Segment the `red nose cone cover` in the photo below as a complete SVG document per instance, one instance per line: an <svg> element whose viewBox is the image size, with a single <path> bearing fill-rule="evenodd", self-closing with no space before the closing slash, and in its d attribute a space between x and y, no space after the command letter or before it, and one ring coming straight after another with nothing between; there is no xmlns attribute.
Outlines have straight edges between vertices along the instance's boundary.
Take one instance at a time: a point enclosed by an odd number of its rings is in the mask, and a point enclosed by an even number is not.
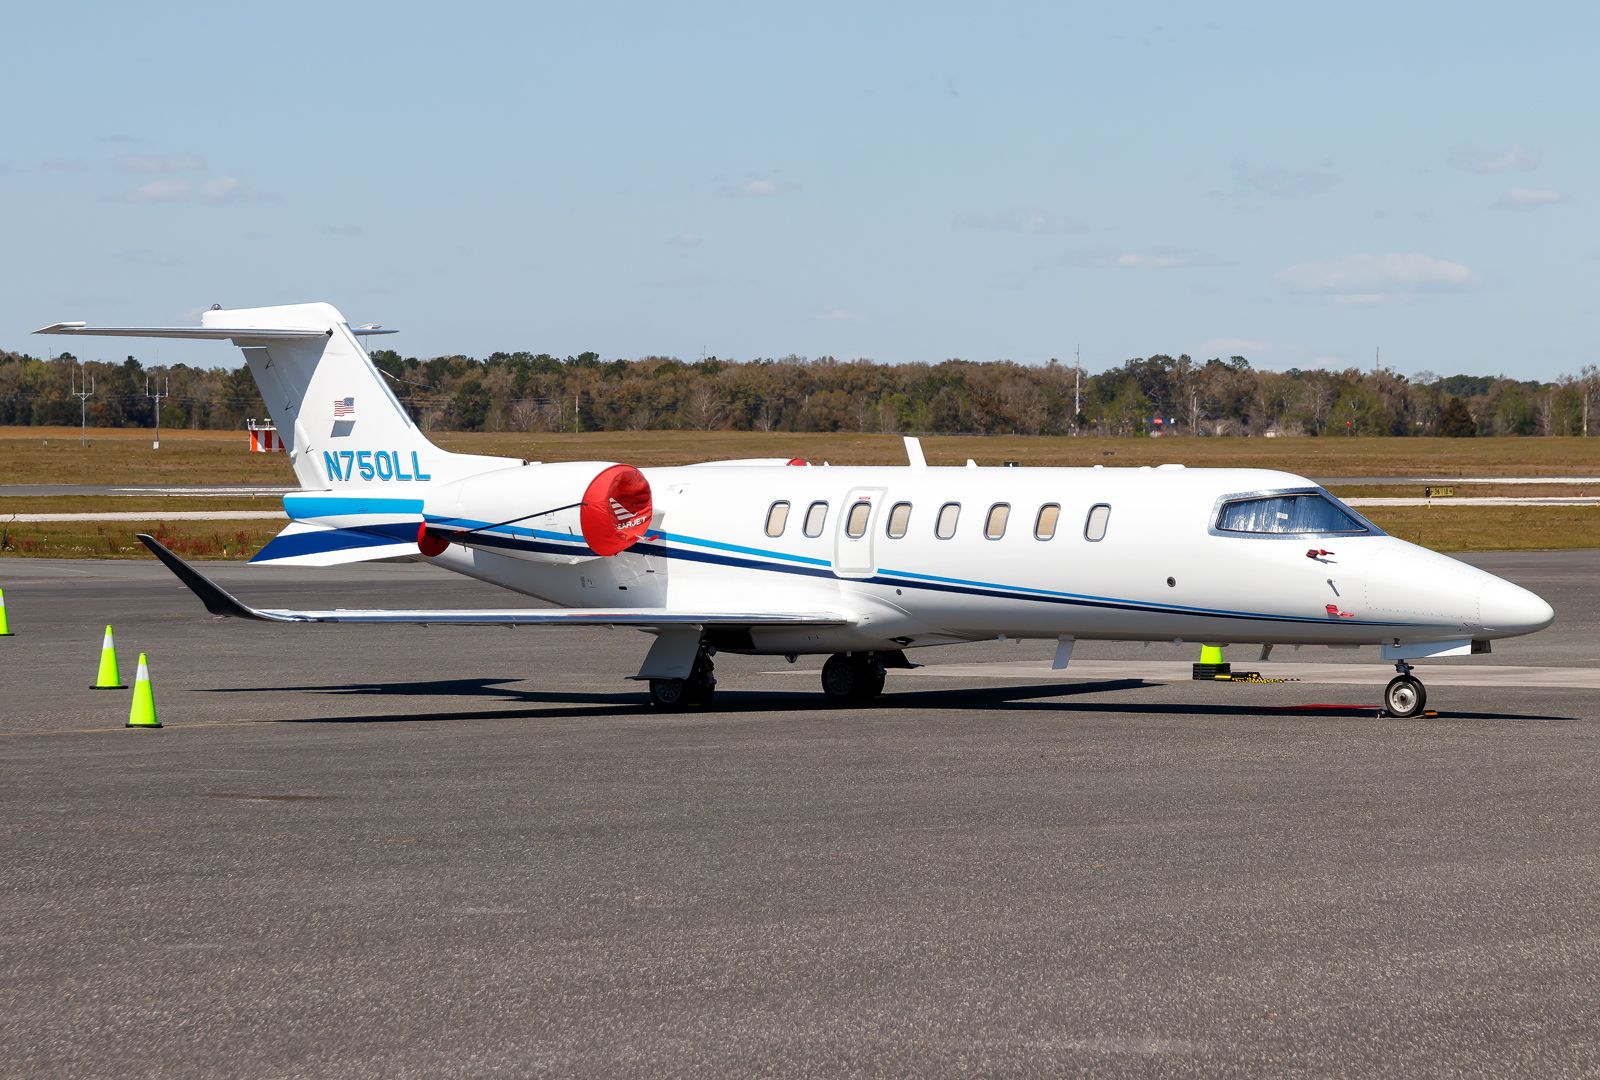
<svg viewBox="0 0 1600 1080"><path fill-rule="evenodd" d="M580 510L580 529L589 548L602 557L614 555L632 546L646 531L652 515L652 502L649 484L640 471L629 464L616 464L604 469L591 481L584 494Z"/></svg>

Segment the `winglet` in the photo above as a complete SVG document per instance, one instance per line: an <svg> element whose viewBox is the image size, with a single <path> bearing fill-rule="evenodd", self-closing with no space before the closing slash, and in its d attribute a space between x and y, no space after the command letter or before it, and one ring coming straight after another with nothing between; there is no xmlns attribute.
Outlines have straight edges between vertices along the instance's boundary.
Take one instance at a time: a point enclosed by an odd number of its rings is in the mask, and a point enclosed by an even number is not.
<svg viewBox="0 0 1600 1080"><path fill-rule="evenodd" d="M266 621L282 621L244 604L179 557L149 534L136 534L137 538L181 580L201 601L210 613L217 616L236 617Z"/></svg>

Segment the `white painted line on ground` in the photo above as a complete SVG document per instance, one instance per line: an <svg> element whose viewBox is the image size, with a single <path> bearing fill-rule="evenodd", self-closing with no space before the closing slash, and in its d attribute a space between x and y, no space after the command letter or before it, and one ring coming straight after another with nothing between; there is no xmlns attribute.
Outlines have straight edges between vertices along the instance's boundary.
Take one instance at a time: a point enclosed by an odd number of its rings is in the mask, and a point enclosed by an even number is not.
<svg viewBox="0 0 1600 1080"><path fill-rule="evenodd" d="M1349 498L1341 500L1351 506L1384 507L1421 506L1428 505L1444 507L1467 506L1477 507L1494 506L1585 506L1600 505L1600 496L1563 496L1531 497L1437 497L1431 499L1420 497L1391 497Z"/></svg>
<svg viewBox="0 0 1600 1080"><path fill-rule="evenodd" d="M1074 661L1065 672L1053 672L1047 660L1022 662L933 664L910 671L891 671L892 680L934 678L971 679L1016 679L1039 683L1073 683L1104 680L1137 680L1168 683L1192 681L1192 664L1183 661ZM1417 663L1416 673L1427 685L1498 687L1547 687L1577 689L1600 689L1600 667L1548 667L1517 665L1429 666L1425 660ZM1396 675L1392 664L1324 664L1297 662L1265 662L1233 661L1231 666L1238 671L1259 671L1264 678L1292 679L1307 683L1381 687ZM762 673L817 676L819 671L789 668Z"/></svg>
<svg viewBox="0 0 1600 1080"><path fill-rule="evenodd" d="M281 510L251 511L179 511L169 512L154 510L143 512L66 513L51 513L6 515L0 520L9 523L25 523L102 522L275 520L286 521L288 516Z"/></svg>
<svg viewBox="0 0 1600 1080"><path fill-rule="evenodd" d="M145 495L199 497L266 496L278 496L302 490L295 487L225 487L207 486L203 487L114 487L109 490L119 497Z"/></svg>

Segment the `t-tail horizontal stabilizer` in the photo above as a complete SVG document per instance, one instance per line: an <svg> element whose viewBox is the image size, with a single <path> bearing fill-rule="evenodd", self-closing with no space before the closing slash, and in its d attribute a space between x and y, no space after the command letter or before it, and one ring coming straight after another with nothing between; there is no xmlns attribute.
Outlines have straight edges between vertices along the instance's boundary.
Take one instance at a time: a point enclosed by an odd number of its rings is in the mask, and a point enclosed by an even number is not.
<svg viewBox="0 0 1600 1080"><path fill-rule="evenodd" d="M148 534L138 534L138 539L188 587L214 615L274 622L306 623L310 622L345 623L576 626L612 626L648 629L689 626L741 628L850 625L854 618L835 612L799 613L768 613L717 611L693 611L661 608L611 609L544 608L500 610L371 610L349 609L315 610L260 609L244 604Z"/></svg>

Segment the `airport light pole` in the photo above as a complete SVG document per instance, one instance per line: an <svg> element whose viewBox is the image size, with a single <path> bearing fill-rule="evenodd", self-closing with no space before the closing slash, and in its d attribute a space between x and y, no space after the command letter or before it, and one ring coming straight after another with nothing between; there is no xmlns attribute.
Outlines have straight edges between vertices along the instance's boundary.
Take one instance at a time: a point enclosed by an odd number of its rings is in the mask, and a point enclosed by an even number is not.
<svg viewBox="0 0 1600 1080"><path fill-rule="evenodd" d="M146 378L146 389L147 397L153 398L155 417L155 436L152 449L159 450L160 446L160 409L162 400L170 397L170 375L157 369L156 389L152 392L149 374Z"/></svg>
<svg viewBox="0 0 1600 1080"><path fill-rule="evenodd" d="M71 391L72 395L80 398L80 446L87 447L86 428L86 399L94 393L94 383L92 375L88 371L86 363L80 361L75 384L76 388Z"/></svg>

